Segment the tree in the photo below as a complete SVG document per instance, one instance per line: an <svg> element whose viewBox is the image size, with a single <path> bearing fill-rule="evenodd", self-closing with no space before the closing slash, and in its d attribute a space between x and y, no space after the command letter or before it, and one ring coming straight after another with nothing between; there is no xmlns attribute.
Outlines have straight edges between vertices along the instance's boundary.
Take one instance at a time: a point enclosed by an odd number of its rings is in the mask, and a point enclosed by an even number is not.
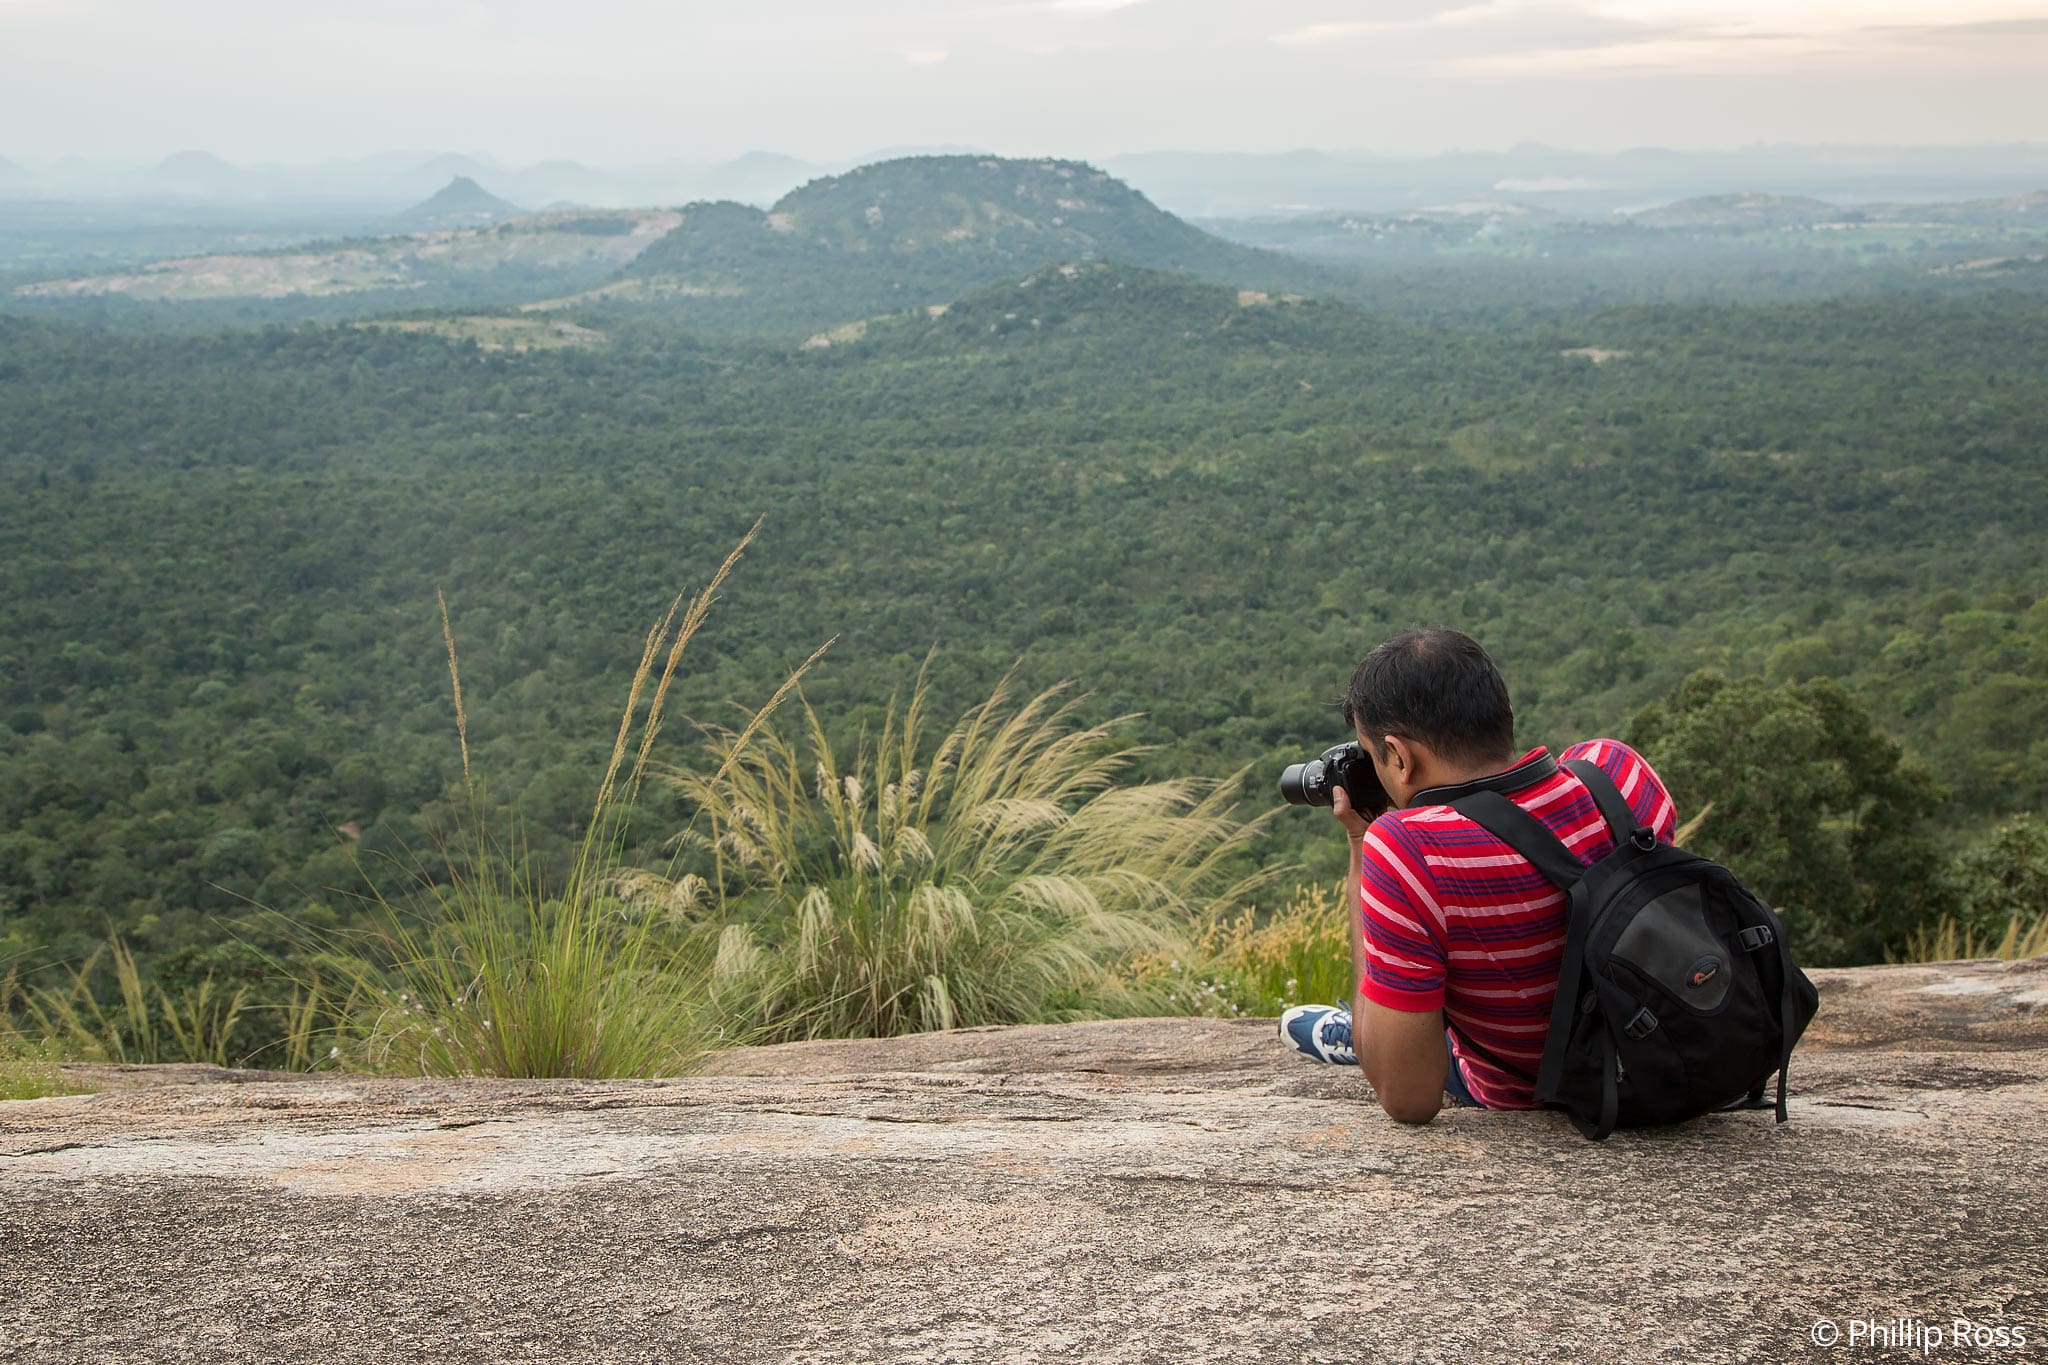
<svg viewBox="0 0 2048 1365"><path fill-rule="evenodd" d="M1762 679L1701 672L1634 717L1627 735L1657 769L1682 807L1713 807L1693 842L1698 851L1723 862L1780 911L1800 955L1813 962L1872 962L1953 905L1940 849L1928 830L1930 817L1949 796L1923 769L1906 761L1898 744L1875 728L1867 708L1837 683L1824 678L1772 687Z"/></svg>
<svg viewBox="0 0 2048 1365"><path fill-rule="evenodd" d="M1996 941L2015 919L2028 920L2048 912L2048 823L2033 814L2017 814L1956 857L1951 870L1962 926L1971 934Z"/></svg>

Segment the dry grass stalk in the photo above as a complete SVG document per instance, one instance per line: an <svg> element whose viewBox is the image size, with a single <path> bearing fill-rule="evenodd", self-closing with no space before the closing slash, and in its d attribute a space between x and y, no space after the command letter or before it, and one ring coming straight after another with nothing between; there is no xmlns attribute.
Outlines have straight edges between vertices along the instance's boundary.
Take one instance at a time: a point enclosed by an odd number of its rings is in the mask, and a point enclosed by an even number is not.
<svg viewBox="0 0 2048 1365"><path fill-rule="evenodd" d="M441 589L437 588L436 593L450 673L458 736L465 787L473 790L469 752L467 744L466 712L460 680L457 654L445 597Z"/></svg>
<svg viewBox="0 0 2048 1365"><path fill-rule="evenodd" d="M757 522L688 605L680 592L646 635L590 819L561 886L548 887L522 851L493 837L471 787L470 858L440 884L422 877L424 906L418 913L382 903L381 941L372 957L357 962L353 983L370 1019L361 1059L373 1067L441 1074L610 1077L673 1073L702 1045L706 1023L698 972L665 936L663 920L631 914L618 897L634 881L624 861L628 811L659 731L669 689L710 605L761 526ZM467 774L466 728L453 640L444 600L442 613ZM757 728L823 652L822 648L783 684L756 720ZM319 1017L311 995L295 1002L295 1016Z"/></svg>
<svg viewBox="0 0 2048 1365"><path fill-rule="evenodd" d="M1674 845L1683 848L1689 845L1715 809L1715 803L1710 800L1701 807L1698 812L1676 829L1673 840Z"/></svg>
<svg viewBox="0 0 2048 1365"><path fill-rule="evenodd" d="M725 559L704 590L693 599L669 649L650 709L630 781L631 792L636 795L656 737L661 727L666 695L687 645L700 627L718 591L761 529L764 518L758 519ZM829 640L790 679L786 679L782 693L831 646Z"/></svg>

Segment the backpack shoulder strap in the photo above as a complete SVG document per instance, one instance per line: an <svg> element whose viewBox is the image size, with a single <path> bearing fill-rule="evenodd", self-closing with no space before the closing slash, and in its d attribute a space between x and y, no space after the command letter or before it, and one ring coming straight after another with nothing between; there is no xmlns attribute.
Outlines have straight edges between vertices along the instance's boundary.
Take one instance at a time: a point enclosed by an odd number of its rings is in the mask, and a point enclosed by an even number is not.
<svg viewBox="0 0 2048 1365"><path fill-rule="evenodd" d="M1598 765L1583 759L1570 759L1562 765L1579 778L1589 791L1608 826L1616 847L1630 840L1631 836L1647 831L1648 827L1641 823L1609 773ZM1647 842L1654 842L1654 832L1650 831L1650 838Z"/></svg>
<svg viewBox="0 0 2048 1365"><path fill-rule="evenodd" d="M1464 794L1447 803L1510 846L1515 852L1530 862L1546 879L1567 891L1579 882L1587 868L1548 827L1503 794L1482 790Z"/></svg>
<svg viewBox="0 0 2048 1365"><path fill-rule="evenodd" d="M1580 1006L1586 937L1591 926L1579 890L1587 868L1547 826L1503 794L1482 789L1454 798L1449 805L1505 842L1548 880L1569 894L1565 944L1559 965L1559 979L1551 1010L1549 1029L1536 1078L1535 1091L1539 1103L1550 1103L1558 1093L1574 1017ZM1611 1117L1603 1104L1602 1122L1611 1129ZM1611 1074L1612 1057L1606 1066Z"/></svg>

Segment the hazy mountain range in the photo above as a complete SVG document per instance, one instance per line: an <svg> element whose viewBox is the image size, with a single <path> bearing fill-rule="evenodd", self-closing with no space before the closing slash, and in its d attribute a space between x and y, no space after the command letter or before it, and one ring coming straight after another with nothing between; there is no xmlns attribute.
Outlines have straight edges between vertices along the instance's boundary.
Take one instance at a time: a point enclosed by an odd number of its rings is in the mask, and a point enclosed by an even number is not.
<svg viewBox="0 0 2048 1365"><path fill-rule="evenodd" d="M1400 211L1480 199L1509 199L1556 212L1594 216L1731 192L1810 196L1834 202L1965 200L2023 193L2048 183L2048 146L2032 144L1941 148L1817 146L1760 146L1724 151L1679 151L1649 147L1604 155L1524 143L1504 151L1454 151L1421 158L1310 150L1271 154L1153 152L1111 157L1099 163L1169 211L1191 217L1250 217L1322 211ZM843 163L821 163L761 150L718 164L685 161L613 166L561 160L514 166L485 155L397 151L308 165L236 165L205 151L184 151L147 165L69 158L41 163L0 155L0 197L16 199L100 198L264 207L273 212L309 203L387 215L419 201L457 177L468 177L509 202L525 205L647 206L727 199L765 207L802 183L878 161L925 154L981 154L974 148L886 148Z"/></svg>
<svg viewBox="0 0 2048 1365"><path fill-rule="evenodd" d="M1772 146L1701 152L1646 148L1599 155L1524 143L1504 152L1454 152L1414 159L1313 151L1264 156L1166 152L1109 158L1103 165L1140 188L1162 206L1191 217L1260 217L1333 210L1383 212L1423 209L1477 200L1507 200L1567 215L1593 217L1632 212L1684 199L1740 192L1810 196L1843 205L1876 201L1952 201L2013 195L2048 186L2048 146L2028 144L1953 148L1820 147Z"/></svg>
<svg viewBox="0 0 2048 1365"><path fill-rule="evenodd" d="M456 175L430 198L394 218L390 226L399 232L442 231L482 226L523 215L526 210L485 190L468 176Z"/></svg>
<svg viewBox="0 0 2048 1365"><path fill-rule="evenodd" d="M513 202L536 206L560 204L609 207L679 204L696 200L727 199L766 205L807 180L869 162L908 155L974 150L951 148L887 148L849 162L819 163L759 150L717 164L683 161L599 167L565 159L515 166L481 154L393 151L351 160L301 165L237 165L206 151L181 151L149 165L72 157L44 163L0 157L0 195L18 198L106 198L281 207L309 201L389 213L412 204L462 176Z"/></svg>
<svg viewBox="0 0 2048 1365"><path fill-rule="evenodd" d="M1298 288L1317 279L1315 267L1215 237L1160 209L1124 182L1084 162L965 156L905 157L811 180L764 209L728 200L695 202L680 210L565 209L526 215L465 176L456 176L431 198L385 220L385 235L298 247L174 257L127 269L19 285L15 297L44 300L106 298L153 304L250 299L330 300L345 295L391 306L520 305L534 312L654 310L714 331L793 332L948 302L964 293L1048 266L1111 260L1258 288Z"/></svg>
<svg viewBox="0 0 2048 1365"><path fill-rule="evenodd" d="M1622 255L1696 273L1702 251L1800 252L1810 272L1818 251L1838 262L1895 256L1908 274L2036 268L2048 243L2048 192L1946 203L1840 205L1809 197L1746 193L1699 197L1591 223L1525 204L1490 199L1423 211L1330 212L1191 222L1158 206L1136 186L1083 161L946 155L902 157L810 179L764 208L730 199L694 201L680 208L522 208L463 174L359 235L283 244L258 240L194 252L162 251L129 263L31 275L8 291L22 305L56 308L103 299L116 308L264 301L293 316L369 316L382 308L517 308L538 318L669 317L699 331L804 336L880 316L942 307L971 291L1055 267L1114 261L1274 295L1354 296L1365 285L1348 267L1410 269L1425 258L1482 267L1488 260L1606 260L1609 275ZM183 162L195 177L207 164Z"/></svg>

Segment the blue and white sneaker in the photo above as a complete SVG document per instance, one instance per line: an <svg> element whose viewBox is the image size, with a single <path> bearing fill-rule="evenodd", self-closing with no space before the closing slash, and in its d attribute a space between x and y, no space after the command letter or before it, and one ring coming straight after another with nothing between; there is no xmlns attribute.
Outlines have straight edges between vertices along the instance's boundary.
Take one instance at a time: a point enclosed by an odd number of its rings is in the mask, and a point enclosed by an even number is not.
<svg viewBox="0 0 2048 1365"><path fill-rule="evenodd" d="M1357 1057L1353 1046L1351 1013L1347 1010L1332 1006L1306 1005L1289 1008L1280 1016L1278 1029L1281 1039L1305 1055L1326 1063L1349 1066L1357 1066Z"/></svg>

